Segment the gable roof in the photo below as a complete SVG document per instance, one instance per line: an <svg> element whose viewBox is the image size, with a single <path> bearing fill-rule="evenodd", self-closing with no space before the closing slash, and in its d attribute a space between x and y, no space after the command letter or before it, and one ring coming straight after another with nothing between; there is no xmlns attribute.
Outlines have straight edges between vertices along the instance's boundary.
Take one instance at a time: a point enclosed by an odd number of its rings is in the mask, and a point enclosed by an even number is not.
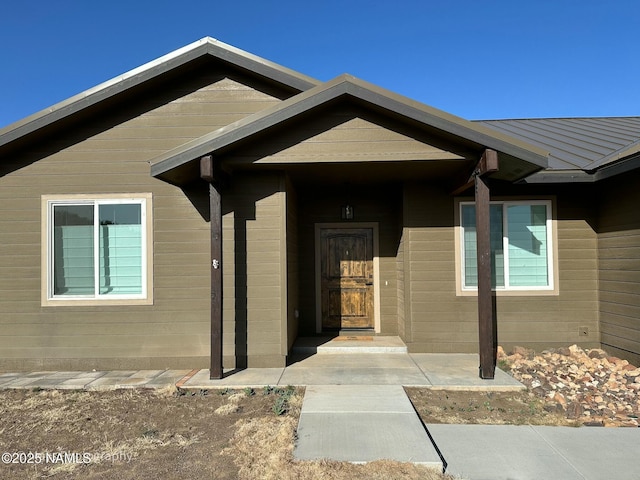
<svg viewBox="0 0 640 480"><path fill-rule="evenodd" d="M171 171L203 156L245 140L279 124L340 98L349 98L391 116L415 123L421 128L466 144L478 150L490 148L526 164L527 174L547 167L547 153L543 150L480 124L471 122L394 93L349 75L345 74L281 102L272 107L256 113L185 144L153 159L151 169L151 175L171 182Z"/></svg>
<svg viewBox="0 0 640 480"><path fill-rule="evenodd" d="M319 83L319 81L209 37L205 37L197 41L134 69L23 119L0 130L0 147L74 115L86 109L196 60L207 57L217 58L234 66L287 87L297 92L311 88Z"/></svg>
<svg viewBox="0 0 640 480"><path fill-rule="evenodd" d="M0 153L62 128L69 120L76 121L87 113L96 113L95 109L122 94L136 94L136 89L175 72L184 72L183 67L195 65L206 59L215 59L283 88L293 96L275 106L195 140L156 158L152 166L152 175L165 178L168 171L197 157L248 138L291 118L342 96L346 96L392 116L411 122L430 132L474 146L494 149L510 160L511 172L502 171L498 175L522 175L523 167L529 176L524 181L532 183L567 182L593 182L640 167L640 117L556 118L468 121L344 74L324 84L312 78L209 37L195 42L47 108L0 130Z"/></svg>

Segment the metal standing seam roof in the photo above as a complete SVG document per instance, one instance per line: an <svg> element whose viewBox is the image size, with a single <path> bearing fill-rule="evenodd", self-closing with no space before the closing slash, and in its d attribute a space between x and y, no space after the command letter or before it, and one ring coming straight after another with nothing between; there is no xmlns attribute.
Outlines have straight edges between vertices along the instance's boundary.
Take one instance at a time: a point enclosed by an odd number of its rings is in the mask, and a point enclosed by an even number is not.
<svg viewBox="0 0 640 480"><path fill-rule="evenodd" d="M530 163L534 170L545 168L547 164L547 152L531 144L478 123L474 123L381 88L347 74L343 74L330 81L303 92L276 105L256 113L169 151L151 160L151 172L153 176L162 177L171 170L217 150L226 147L341 96L346 95L387 111L418 122L425 126L476 144L480 147L491 148Z"/></svg>
<svg viewBox="0 0 640 480"><path fill-rule="evenodd" d="M505 120L487 120L478 122L490 128L513 136L538 146L550 152L548 170L573 170L592 171L634 154L640 152L640 117L595 117L593 118L552 118Z"/></svg>
<svg viewBox="0 0 640 480"><path fill-rule="evenodd" d="M224 61L299 91L303 91L320 84L317 80L209 37L205 37L197 41L125 73L27 117L0 130L0 147L17 139L72 115L86 108L103 101L201 57L210 56Z"/></svg>

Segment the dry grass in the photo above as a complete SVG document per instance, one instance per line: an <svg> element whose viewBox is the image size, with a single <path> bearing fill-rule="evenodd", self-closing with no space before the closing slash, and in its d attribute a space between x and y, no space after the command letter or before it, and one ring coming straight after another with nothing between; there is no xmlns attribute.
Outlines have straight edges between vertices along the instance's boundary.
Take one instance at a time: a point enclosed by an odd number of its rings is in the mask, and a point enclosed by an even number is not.
<svg viewBox="0 0 640 480"><path fill-rule="evenodd" d="M329 461L296 461L293 456L296 428L303 397L303 390L284 392L288 397L286 413L281 415L274 414L274 405L280 394L274 389L265 391L193 392L185 396L171 388L157 391L132 390L108 392L60 391L0 391L0 451L93 452L91 464L71 463L40 465L0 465L0 478L33 479L49 478L88 479L188 478L193 479L233 478L252 479L415 479L440 480L453 478L428 468L406 463L382 461L361 465Z"/></svg>
<svg viewBox="0 0 640 480"><path fill-rule="evenodd" d="M228 448L224 449L222 454L231 456L239 469L239 478L246 480L258 478L266 480L317 480L360 479L387 480L391 479L424 480L441 480L453 478L433 469L417 465L386 460L360 464L325 460L319 461L295 461L293 454L296 437L296 429L303 397L300 393L291 397L289 401L289 416L254 418L237 422L235 433Z"/></svg>
<svg viewBox="0 0 640 480"><path fill-rule="evenodd" d="M236 431L229 447L222 452L232 457L239 469L239 478L245 480L260 478L266 480L329 480L348 479L387 480L391 479L426 480L443 480L452 478L434 469L412 464L384 460L362 464L357 464L324 460L320 461L295 461L293 457L297 416L261 418L239 421L236 425Z"/></svg>

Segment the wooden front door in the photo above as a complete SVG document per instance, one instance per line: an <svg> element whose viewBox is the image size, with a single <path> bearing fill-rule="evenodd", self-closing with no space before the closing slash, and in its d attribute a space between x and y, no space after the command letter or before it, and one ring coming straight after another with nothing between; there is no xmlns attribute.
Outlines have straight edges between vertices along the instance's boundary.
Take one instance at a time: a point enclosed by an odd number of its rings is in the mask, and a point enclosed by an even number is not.
<svg viewBox="0 0 640 480"><path fill-rule="evenodd" d="M373 299L373 228L322 228L320 232L321 278L322 330L351 329L365 329L374 328Z"/></svg>

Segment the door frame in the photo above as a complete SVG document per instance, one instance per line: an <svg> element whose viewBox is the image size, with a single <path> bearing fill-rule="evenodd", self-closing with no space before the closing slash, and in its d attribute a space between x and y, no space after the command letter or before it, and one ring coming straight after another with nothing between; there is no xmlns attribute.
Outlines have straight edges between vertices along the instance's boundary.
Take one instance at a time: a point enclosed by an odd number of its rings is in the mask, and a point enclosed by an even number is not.
<svg viewBox="0 0 640 480"><path fill-rule="evenodd" d="M378 222L340 222L338 223L315 223L315 284L316 318L316 333L322 333L322 299L321 276L321 256L320 233L321 229L356 229L360 228L364 229L368 228L372 229L373 237L373 303L374 329L375 333L380 333L381 329L380 320L380 283L379 278L380 274L379 261L379 239L378 234L379 226Z"/></svg>

